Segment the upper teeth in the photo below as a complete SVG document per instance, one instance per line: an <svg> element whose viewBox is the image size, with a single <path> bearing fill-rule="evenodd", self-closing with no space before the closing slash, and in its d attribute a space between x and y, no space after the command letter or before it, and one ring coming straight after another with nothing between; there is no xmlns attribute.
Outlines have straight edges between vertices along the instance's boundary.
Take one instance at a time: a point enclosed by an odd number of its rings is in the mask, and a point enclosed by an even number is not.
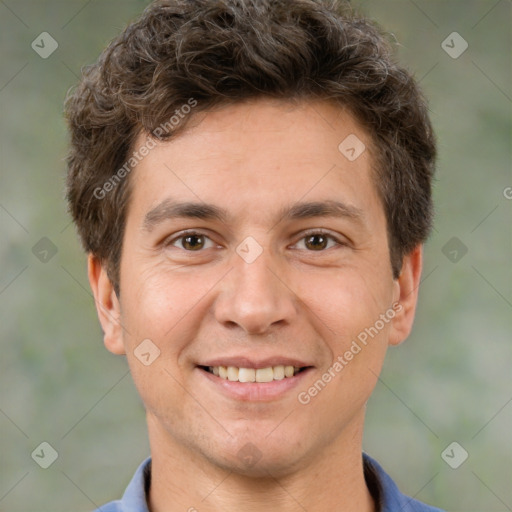
<svg viewBox="0 0 512 512"><path fill-rule="evenodd" d="M271 367L254 369L255 368L240 368L232 366L221 366L209 367L209 371L215 375L231 381L248 382L257 382L261 383L270 382L274 380L281 380L286 377L293 377L300 369L299 367L279 365Z"/></svg>

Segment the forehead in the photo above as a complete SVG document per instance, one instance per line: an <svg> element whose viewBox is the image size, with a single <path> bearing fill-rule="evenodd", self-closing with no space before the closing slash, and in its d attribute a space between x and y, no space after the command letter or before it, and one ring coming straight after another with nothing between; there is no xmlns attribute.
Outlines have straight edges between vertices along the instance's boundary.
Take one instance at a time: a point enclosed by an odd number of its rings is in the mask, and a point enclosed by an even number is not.
<svg viewBox="0 0 512 512"><path fill-rule="evenodd" d="M221 204L241 216L256 214L261 218L274 208L282 213L283 204L292 204L297 201L340 200L361 210L378 200L371 170L372 161L369 136L347 111L323 101L294 103L272 100L257 100L220 108L211 112L196 114L187 129L168 141L160 142L136 166L132 174L132 205L136 210L152 208L167 197ZM135 147L145 144L148 136L141 134Z"/></svg>

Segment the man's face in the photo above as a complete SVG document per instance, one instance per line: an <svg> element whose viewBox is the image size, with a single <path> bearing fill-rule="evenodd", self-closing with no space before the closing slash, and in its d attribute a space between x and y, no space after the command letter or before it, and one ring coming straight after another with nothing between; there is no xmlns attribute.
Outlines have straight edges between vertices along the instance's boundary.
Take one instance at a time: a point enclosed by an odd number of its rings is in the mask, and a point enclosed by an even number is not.
<svg viewBox="0 0 512 512"><path fill-rule="evenodd" d="M365 404L375 386L388 344L401 342L404 330L394 302L401 299L400 283L392 277L384 211L373 180L369 149L353 161L350 147L342 152L337 148L348 135L354 135L369 148L369 137L349 114L321 101L296 105L260 100L209 112L201 121L170 142L159 143L136 167L130 176L132 191L123 244L120 274L121 295L118 307L122 327L108 331L105 342L110 350L126 354L134 380L146 407L152 445L179 446L193 458L206 459L217 466L253 474L281 474L324 455L329 447L360 439ZM301 368L295 376L282 376L289 366ZM243 380L258 379L271 382L239 382L236 378ZM230 367L228 380L219 367Z"/></svg>

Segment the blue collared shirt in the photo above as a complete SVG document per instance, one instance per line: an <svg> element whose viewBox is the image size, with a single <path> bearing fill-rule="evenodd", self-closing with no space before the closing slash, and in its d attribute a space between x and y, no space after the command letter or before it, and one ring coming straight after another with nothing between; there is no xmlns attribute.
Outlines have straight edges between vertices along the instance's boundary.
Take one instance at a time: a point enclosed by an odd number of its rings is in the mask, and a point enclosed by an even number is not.
<svg viewBox="0 0 512 512"><path fill-rule="evenodd" d="M370 491L377 505L377 512L443 512L442 510L424 504L401 493L391 478L374 459L363 453L365 476ZM151 458L147 458L137 469L121 500L114 501L100 507L94 512L149 512L146 499L151 477Z"/></svg>

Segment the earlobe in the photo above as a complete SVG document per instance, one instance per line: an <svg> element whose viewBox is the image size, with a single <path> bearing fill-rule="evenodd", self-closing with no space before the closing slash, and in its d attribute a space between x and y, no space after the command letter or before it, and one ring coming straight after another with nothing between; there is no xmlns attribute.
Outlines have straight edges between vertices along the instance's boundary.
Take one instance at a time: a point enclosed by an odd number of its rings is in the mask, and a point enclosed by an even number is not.
<svg viewBox="0 0 512 512"><path fill-rule="evenodd" d="M104 335L104 343L106 348L111 352L115 354L125 354L122 333L122 328L120 322L121 313L119 300L115 292L113 285L108 276L105 267L98 258L91 254L88 254L88 276L91 288L94 296L97 313Z"/></svg>
<svg viewBox="0 0 512 512"><path fill-rule="evenodd" d="M389 338L389 345L397 345L403 342L410 334L414 320L422 268L423 256L423 246L419 245L404 257L401 274L395 281L396 288L394 309L396 313L392 323Z"/></svg>

